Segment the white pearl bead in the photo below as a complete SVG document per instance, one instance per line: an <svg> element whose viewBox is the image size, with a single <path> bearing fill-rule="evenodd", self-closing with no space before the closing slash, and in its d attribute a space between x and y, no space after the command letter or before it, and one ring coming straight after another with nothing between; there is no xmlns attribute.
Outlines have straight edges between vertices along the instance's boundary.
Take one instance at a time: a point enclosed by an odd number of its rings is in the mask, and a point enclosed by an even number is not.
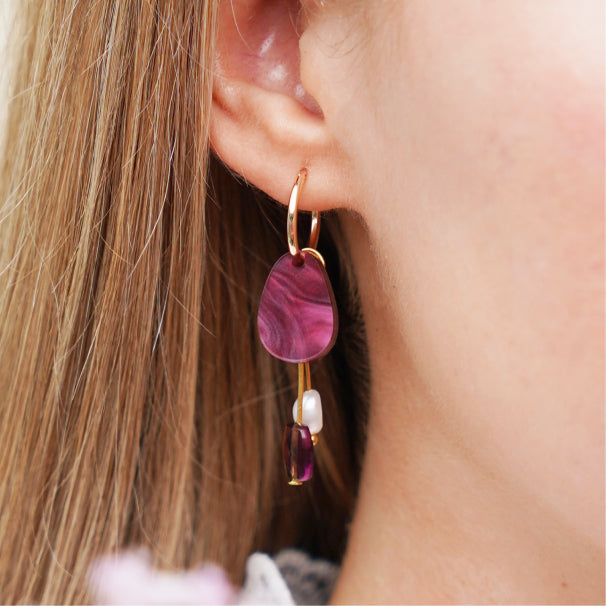
<svg viewBox="0 0 606 606"><path fill-rule="evenodd" d="M303 398L303 405L302 424L308 426L309 430L312 435L319 433L322 430L323 424L321 398L319 392L315 389L304 391ZM294 422L297 422L297 407L298 397L293 406L293 418Z"/></svg>

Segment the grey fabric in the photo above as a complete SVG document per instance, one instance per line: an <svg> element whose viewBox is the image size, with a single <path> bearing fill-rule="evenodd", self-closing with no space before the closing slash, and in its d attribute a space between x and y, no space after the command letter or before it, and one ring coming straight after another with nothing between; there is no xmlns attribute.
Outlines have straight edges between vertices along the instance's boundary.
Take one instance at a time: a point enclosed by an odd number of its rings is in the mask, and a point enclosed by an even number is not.
<svg viewBox="0 0 606 606"><path fill-rule="evenodd" d="M328 603L338 576L339 567L330 561L319 559L313 559L303 552L295 549L284 549L273 558L289 589L296 604L305 605L323 605Z"/></svg>

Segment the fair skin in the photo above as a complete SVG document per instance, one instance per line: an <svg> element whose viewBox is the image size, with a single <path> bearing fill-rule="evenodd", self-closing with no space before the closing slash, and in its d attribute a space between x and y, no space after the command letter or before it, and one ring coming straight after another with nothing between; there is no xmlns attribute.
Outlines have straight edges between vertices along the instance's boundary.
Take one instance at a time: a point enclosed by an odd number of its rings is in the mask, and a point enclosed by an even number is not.
<svg viewBox="0 0 606 606"><path fill-rule="evenodd" d="M366 321L372 378L368 441L357 506L333 603L595 603L604 601L604 293L604 43L602 2L563 0L512 1L462 0L457 3L387 0L304 2L302 24L293 26L299 3L270 0L225 0L222 6L211 138L213 147L228 165L283 203L300 166L307 165L311 174L301 202L305 209L349 209L344 221Z"/></svg>

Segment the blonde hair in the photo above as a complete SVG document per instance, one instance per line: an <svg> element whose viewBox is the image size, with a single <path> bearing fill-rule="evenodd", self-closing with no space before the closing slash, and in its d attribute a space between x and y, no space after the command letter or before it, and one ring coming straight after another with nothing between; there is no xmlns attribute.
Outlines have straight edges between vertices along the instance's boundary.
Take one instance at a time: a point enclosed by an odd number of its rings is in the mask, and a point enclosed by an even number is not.
<svg viewBox="0 0 606 606"><path fill-rule="evenodd" d="M314 380L325 401L325 423L314 480L299 490L286 486L278 445L295 396L293 369L271 359L259 344L255 326L256 304L269 267L285 250L284 209L240 182L209 154L208 133L216 7L212 0L121 1L37 0L20 9L23 28L15 28L15 40L23 40L16 65L2 170L0 305L0 602L80 602L86 599L85 574L92 557L134 544L149 547L159 567L186 567L208 559L227 567L235 583L241 580L246 556L255 549L272 551L295 544L318 555L339 559L356 488L363 439L366 363L364 340L347 263L340 261L339 235L321 240L340 305L341 335L333 354L314 366ZM338 219L333 217L332 234L338 234Z"/></svg>

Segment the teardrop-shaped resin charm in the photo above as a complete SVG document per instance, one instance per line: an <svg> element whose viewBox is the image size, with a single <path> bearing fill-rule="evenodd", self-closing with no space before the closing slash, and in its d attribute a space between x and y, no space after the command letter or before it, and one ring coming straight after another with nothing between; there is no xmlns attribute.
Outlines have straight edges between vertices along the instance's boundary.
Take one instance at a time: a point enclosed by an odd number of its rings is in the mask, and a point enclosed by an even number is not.
<svg viewBox="0 0 606 606"><path fill-rule="evenodd" d="M338 327L338 319L333 291L322 263L311 253L302 252L299 260L286 253L274 265L267 279L260 301L257 324L261 342L271 355L286 362L303 363L322 357L332 348L336 339Z"/></svg>
<svg viewBox="0 0 606 606"><path fill-rule="evenodd" d="M313 473L313 446L311 434L307 426L291 423L285 427L283 442L283 457L289 484L294 485L299 485L311 478Z"/></svg>

